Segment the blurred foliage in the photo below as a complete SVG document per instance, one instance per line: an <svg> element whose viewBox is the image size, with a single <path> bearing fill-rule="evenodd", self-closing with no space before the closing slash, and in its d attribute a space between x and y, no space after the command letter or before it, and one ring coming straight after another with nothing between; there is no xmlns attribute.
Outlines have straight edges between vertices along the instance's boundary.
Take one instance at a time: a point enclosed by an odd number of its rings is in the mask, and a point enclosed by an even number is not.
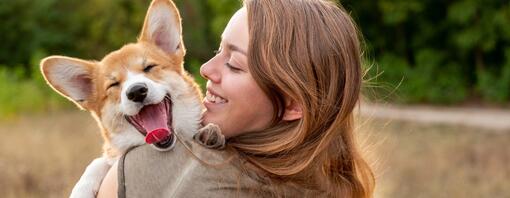
<svg viewBox="0 0 510 198"><path fill-rule="evenodd" d="M100 59L109 52L119 48L126 43L135 41L143 23L147 8L150 4L150 0L91 0L80 2L73 0L19 0L13 1L1 0L0 9L0 32L0 40L4 41L0 53L0 65L13 67L24 66L24 69L30 69L29 64L32 54L39 52L47 54L60 54L88 59ZM200 63L211 57L213 49L217 46L221 33L229 18L241 5L240 0L209 0L205 2L201 0L175 0L176 4L180 8L183 20L185 43L188 50L188 60L197 59Z"/></svg>
<svg viewBox="0 0 510 198"><path fill-rule="evenodd" d="M129 42L135 42L141 28L150 0L90 0L86 1L66 0L18 0L14 1L0 0L0 39L3 43L0 49L0 117L8 117L20 112L35 112L51 110L64 106L71 106L71 102L62 102L67 100L58 95L46 85L38 69L40 59L47 55L56 54L87 59L99 60L107 53L117 49ZM242 5L240 0L174 0L180 9L183 20L183 26L184 36L187 53L185 66L193 75L198 76L200 65L212 57L214 49L218 46L221 33L231 15ZM196 80L203 86L206 82L200 78Z"/></svg>
<svg viewBox="0 0 510 198"><path fill-rule="evenodd" d="M388 97L393 101L412 103L457 103L476 98L491 103L508 103L510 95L510 24L510 2L506 0L456 0L452 1L430 0L426 1L414 0L345 0L340 1L355 19L364 35L369 62L375 62L375 66L370 71L371 76L377 77L374 83L386 87L392 94L394 89L397 93ZM37 67L39 59L45 55L58 54L89 59L101 59L106 53L119 48L126 43L136 41L150 0L90 0L86 1L66 0L18 0L14 1L0 0L0 40L2 44L0 51L0 113L53 108L62 99L50 99L58 98L41 79ZM214 49L218 46L221 34L228 20L237 9L241 7L241 0L175 0L181 11L187 53L185 66L193 74L198 75L200 65L212 57ZM386 96L384 92L378 91L377 96ZM204 83L203 79L197 78L200 83Z"/></svg>
<svg viewBox="0 0 510 198"><path fill-rule="evenodd" d="M16 67L9 69L4 66L0 65L0 118L10 118L15 116L20 113L29 113L50 111L62 108L63 107L71 106L71 103L64 103L65 99L56 93L48 88L42 75L37 72L28 72L31 71L39 71L39 62L45 55L40 52L35 52L30 62L30 70L24 69L24 67Z"/></svg>
<svg viewBox="0 0 510 198"><path fill-rule="evenodd" d="M380 0L376 1L360 0L343 0L342 3L355 19L363 32L367 46L367 52L376 63L370 72L371 76L377 76L377 82L390 92L396 89L396 94L389 96L390 100L411 103L437 103L446 104L463 102L467 100L480 99L489 103L508 103L510 95L510 0L455 0L451 1L433 0Z"/></svg>

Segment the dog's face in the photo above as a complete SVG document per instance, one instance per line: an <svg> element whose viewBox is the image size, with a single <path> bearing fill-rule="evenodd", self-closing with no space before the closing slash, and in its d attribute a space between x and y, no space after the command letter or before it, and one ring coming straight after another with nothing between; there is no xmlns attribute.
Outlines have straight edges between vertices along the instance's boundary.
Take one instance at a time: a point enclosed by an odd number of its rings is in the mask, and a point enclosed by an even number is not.
<svg viewBox="0 0 510 198"><path fill-rule="evenodd" d="M60 56L52 56L44 59L41 63L41 70L48 83L58 92L74 102L80 107L93 113L103 129L106 142L111 141L117 147L126 147L143 143L143 135L156 130L156 135L146 137L146 143L157 143L162 141L166 133L172 134L174 130L197 130L202 107L200 101L201 96L197 87L183 69L183 60L185 52L181 34L181 21L178 11L173 2L166 0L154 0L151 4L138 42L134 44L129 44L107 55L100 62L83 60Z"/></svg>

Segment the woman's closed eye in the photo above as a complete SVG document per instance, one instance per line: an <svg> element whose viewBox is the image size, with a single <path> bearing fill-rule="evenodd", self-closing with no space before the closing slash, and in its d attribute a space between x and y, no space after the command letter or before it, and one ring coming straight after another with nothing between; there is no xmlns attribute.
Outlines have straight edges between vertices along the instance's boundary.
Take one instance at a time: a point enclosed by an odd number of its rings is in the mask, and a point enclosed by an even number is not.
<svg viewBox="0 0 510 198"><path fill-rule="evenodd" d="M235 73L241 72L243 70L233 65L228 62L226 62L225 65L230 70Z"/></svg>

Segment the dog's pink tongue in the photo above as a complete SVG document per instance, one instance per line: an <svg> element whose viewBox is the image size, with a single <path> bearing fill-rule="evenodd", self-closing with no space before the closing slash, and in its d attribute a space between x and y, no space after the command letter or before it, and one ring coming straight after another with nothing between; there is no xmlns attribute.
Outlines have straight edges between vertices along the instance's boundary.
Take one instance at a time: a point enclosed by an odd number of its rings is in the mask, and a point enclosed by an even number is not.
<svg viewBox="0 0 510 198"><path fill-rule="evenodd" d="M171 132L167 124L168 118L167 112L164 104L158 104L154 105L149 105L143 108L137 117L140 119L142 127L148 132L145 138L146 143L151 144L159 142L165 140L169 136Z"/></svg>
<svg viewBox="0 0 510 198"><path fill-rule="evenodd" d="M145 138L146 143L151 144L155 143L160 142L167 139L169 136L170 135L169 130L161 128L157 129L156 129L148 133Z"/></svg>

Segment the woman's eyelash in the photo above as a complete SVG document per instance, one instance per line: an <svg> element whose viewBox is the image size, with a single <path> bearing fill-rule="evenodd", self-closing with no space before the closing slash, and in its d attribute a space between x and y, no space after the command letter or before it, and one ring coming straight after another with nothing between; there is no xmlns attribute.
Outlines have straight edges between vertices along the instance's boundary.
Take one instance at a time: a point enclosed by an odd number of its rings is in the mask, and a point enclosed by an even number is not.
<svg viewBox="0 0 510 198"><path fill-rule="evenodd" d="M224 64L231 70L235 72L238 72L242 70L240 69L236 67L235 67L229 63L228 62Z"/></svg>
<svg viewBox="0 0 510 198"><path fill-rule="evenodd" d="M235 72L243 71L241 69L234 66L228 62L227 61L224 65L232 71ZM220 48L218 49L213 51L215 55L217 55L221 53L222 52L222 48Z"/></svg>

